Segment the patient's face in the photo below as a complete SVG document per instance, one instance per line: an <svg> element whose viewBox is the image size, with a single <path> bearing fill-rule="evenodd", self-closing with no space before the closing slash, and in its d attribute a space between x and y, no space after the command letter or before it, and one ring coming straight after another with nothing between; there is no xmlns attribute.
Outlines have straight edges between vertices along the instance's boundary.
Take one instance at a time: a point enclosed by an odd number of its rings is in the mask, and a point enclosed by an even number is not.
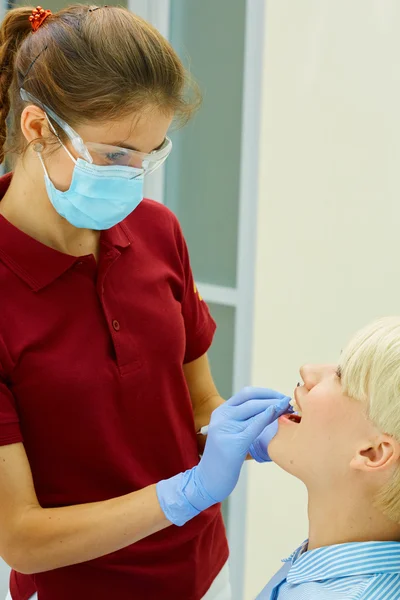
<svg viewBox="0 0 400 600"><path fill-rule="evenodd" d="M307 486L343 484L345 479L353 475L354 471L349 465L358 448L369 436L374 435L374 429L371 423L367 420L363 404L346 396L342 392L340 378L334 365L306 365L300 371L304 384L296 388L294 396L302 412L301 423L296 423L286 416L280 418L278 433L269 446L269 454L277 464L292 474L300 478Z"/></svg>

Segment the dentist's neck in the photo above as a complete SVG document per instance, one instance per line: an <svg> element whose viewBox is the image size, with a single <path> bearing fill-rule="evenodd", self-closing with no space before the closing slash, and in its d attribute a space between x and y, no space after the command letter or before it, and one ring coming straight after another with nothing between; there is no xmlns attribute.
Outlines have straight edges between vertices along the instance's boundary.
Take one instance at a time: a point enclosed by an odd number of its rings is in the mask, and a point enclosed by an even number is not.
<svg viewBox="0 0 400 600"><path fill-rule="evenodd" d="M40 242L61 252L75 256L82 256L88 254L98 255L100 233L95 231L75 228L59 215L51 204L47 194L40 164L37 169L32 169L31 159L28 159L26 166L23 160L19 160L16 165L11 183L4 197L0 203L0 213L17 228Z"/></svg>
<svg viewBox="0 0 400 600"><path fill-rule="evenodd" d="M317 490L309 491L308 513L309 517L309 550L326 546L352 542L379 541L400 541L400 526L389 519L372 505L372 499L364 490L347 484L341 489Z"/></svg>

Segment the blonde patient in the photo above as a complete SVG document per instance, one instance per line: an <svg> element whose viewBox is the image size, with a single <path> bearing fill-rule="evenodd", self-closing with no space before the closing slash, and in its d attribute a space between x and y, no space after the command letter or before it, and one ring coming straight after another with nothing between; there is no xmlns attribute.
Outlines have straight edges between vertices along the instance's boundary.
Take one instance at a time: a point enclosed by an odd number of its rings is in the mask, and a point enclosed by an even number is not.
<svg viewBox="0 0 400 600"><path fill-rule="evenodd" d="M357 333L342 353L339 365L306 365L301 370L303 385L296 388L294 397L297 416L286 415L280 418L278 432L268 447L269 456L281 467L304 482L308 491L309 539L296 550L259 596L259 600L394 600L400 598L400 317L383 318Z"/></svg>

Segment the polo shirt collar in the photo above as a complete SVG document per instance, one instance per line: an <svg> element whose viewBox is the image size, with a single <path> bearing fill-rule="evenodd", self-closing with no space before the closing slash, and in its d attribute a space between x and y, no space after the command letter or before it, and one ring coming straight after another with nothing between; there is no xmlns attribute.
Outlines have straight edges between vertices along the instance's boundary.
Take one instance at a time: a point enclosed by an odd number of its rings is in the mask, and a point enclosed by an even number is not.
<svg viewBox="0 0 400 600"><path fill-rule="evenodd" d="M41 243L27 235L15 227L2 216L0 214L0 261L4 262L10 269L24 281L35 291L42 289L55 280L72 266L78 259L72 256L61 253Z"/></svg>
<svg viewBox="0 0 400 600"><path fill-rule="evenodd" d="M122 223L118 224L110 229L102 231L101 236L101 243L114 247L121 248L125 248L129 246L133 241L133 237L132 233L127 224L125 220Z"/></svg>
<svg viewBox="0 0 400 600"><path fill-rule="evenodd" d="M14 226L0 214L0 260L4 263L35 291L39 291L53 282L76 263L82 260L82 257L77 257L65 254L47 246L29 236ZM125 248L130 245L133 240L132 234L125 221L124 222L110 229L101 233L101 244L115 248ZM0 178L0 198L3 196L11 180L12 175L8 174Z"/></svg>
<svg viewBox="0 0 400 600"><path fill-rule="evenodd" d="M377 542L363 542L342 544L305 551L307 542L296 550L288 560L292 562L292 566L286 577L287 583L296 584L353 576L389 573L398 573L400 569L400 542Z"/></svg>

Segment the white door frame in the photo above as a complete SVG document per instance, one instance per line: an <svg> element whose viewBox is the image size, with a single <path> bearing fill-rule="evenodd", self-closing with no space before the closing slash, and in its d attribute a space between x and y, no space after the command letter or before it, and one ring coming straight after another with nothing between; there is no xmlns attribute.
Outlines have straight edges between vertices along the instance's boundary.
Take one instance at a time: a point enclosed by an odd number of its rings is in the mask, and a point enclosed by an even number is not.
<svg viewBox="0 0 400 600"><path fill-rule="evenodd" d="M239 206L239 220L237 262L237 297L235 331L234 364L234 376L233 389L238 390L252 382L252 352L253 346L256 239L260 169L259 154L262 111L263 52L265 33L265 16L267 0L246 0L246 16L242 115L241 154ZM231 550L231 578L233 593L233 600L243 600L246 560L250 560L246 553L245 541L247 497L247 469L245 464L237 488L229 499L228 520L229 543Z"/></svg>
<svg viewBox="0 0 400 600"><path fill-rule="evenodd" d="M131 11L145 19L158 29L162 35L168 39L170 30L170 0L128 0L128 7Z"/></svg>
<svg viewBox="0 0 400 600"><path fill-rule="evenodd" d="M170 0L128 0L128 7L131 11L145 19L158 29L163 36L169 39L170 31ZM152 174L145 178L144 193L146 198L150 198L159 202L164 203L165 173L165 167L163 165Z"/></svg>
<svg viewBox="0 0 400 600"><path fill-rule="evenodd" d="M256 252L256 227L260 172L259 155L261 120L263 54L265 30L265 14L267 0L246 0L246 13L243 94L239 204L238 248L237 255L237 285L235 289L198 281L198 288L206 301L235 308L235 336L233 389L238 390L252 381L253 318L254 308L254 279ZM228 520L228 533L230 549L231 578L233 591L233 600L243 600L246 556L245 540L247 493L247 474L245 466L237 487L229 499ZM129 8L152 23L168 38L171 0L129 0ZM159 170L154 173L146 188L146 195L162 202L164 198L164 172Z"/></svg>

